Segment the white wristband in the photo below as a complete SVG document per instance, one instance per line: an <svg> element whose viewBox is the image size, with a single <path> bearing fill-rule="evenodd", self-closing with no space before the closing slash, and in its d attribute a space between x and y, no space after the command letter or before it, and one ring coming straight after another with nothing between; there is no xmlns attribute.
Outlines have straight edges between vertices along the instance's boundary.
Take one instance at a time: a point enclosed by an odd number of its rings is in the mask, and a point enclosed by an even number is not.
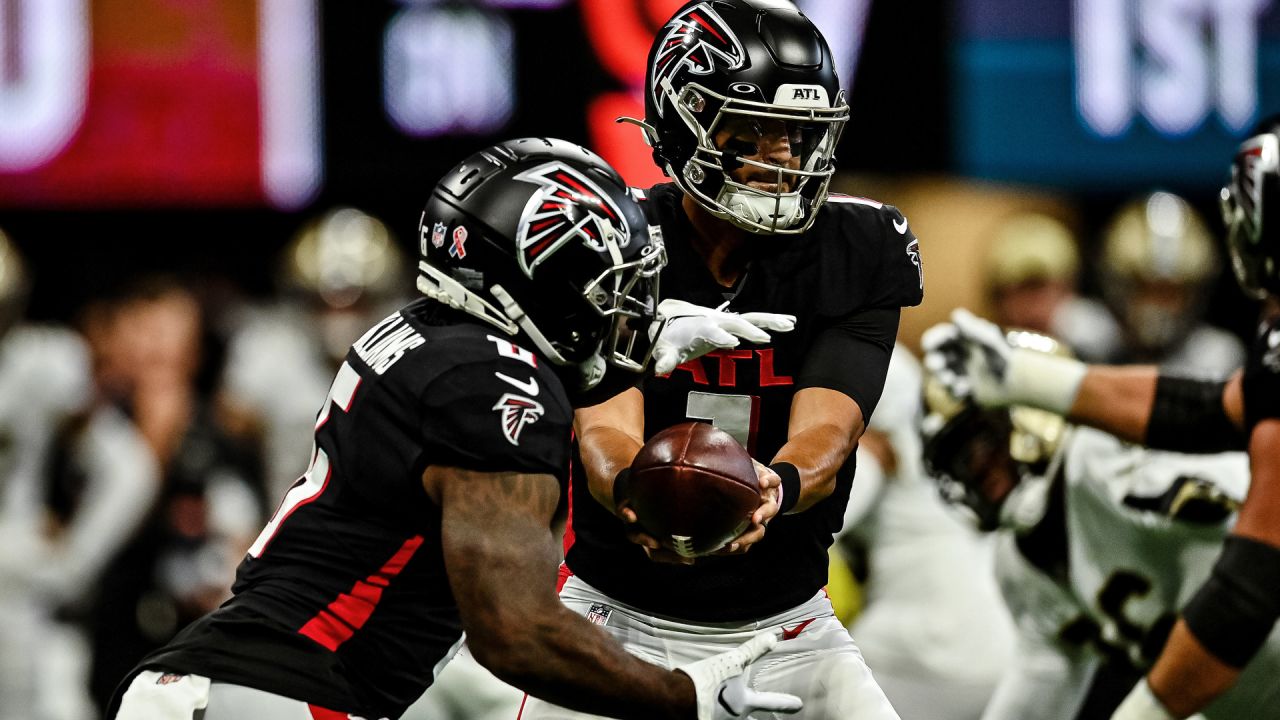
<svg viewBox="0 0 1280 720"><path fill-rule="evenodd" d="M1087 366L1080 361L1025 349L1015 349L1010 355L1006 385L1009 397L1009 404L1034 406L1061 415L1067 415L1074 403L1081 383L1087 371Z"/></svg>
<svg viewBox="0 0 1280 720"><path fill-rule="evenodd" d="M1112 715L1110 720L1178 720L1174 715L1170 714L1154 695L1145 677L1139 681Z"/></svg>

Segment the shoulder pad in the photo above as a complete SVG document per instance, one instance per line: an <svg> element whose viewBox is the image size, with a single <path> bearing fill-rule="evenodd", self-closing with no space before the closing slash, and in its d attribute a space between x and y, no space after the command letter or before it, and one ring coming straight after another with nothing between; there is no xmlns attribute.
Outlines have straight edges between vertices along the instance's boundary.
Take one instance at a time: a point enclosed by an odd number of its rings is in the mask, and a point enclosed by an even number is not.
<svg viewBox="0 0 1280 720"><path fill-rule="evenodd" d="M818 220L801 242L816 242L818 247L818 276L815 281L819 290L818 307L824 315L839 316L864 308L894 308L917 305L922 301L923 273L918 242L901 212L894 206L863 198L833 196L819 211Z"/></svg>

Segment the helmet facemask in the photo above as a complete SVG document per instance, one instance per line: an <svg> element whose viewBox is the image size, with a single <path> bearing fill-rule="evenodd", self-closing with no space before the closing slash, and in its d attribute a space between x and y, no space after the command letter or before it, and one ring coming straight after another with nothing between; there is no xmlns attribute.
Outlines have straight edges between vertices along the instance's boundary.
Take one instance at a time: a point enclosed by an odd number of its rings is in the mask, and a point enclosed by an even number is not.
<svg viewBox="0 0 1280 720"><path fill-rule="evenodd" d="M765 234L799 234L812 227L817 210L826 199L831 178L834 173L834 153L850 113L841 91L830 108L816 98L822 94L808 90L812 98L799 101L804 107L762 102L726 96L695 82L688 82L677 94L666 77L661 83L668 111L673 108L696 141L692 155L680 170L669 165L667 170L681 188L714 215L750 232ZM778 137L789 147L785 166L765 157L767 140ZM756 187L751 182L773 187Z"/></svg>
<svg viewBox="0 0 1280 720"><path fill-rule="evenodd" d="M1220 192L1221 211L1226 231L1226 240L1236 278L1246 294L1262 300L1280 283L1280 267L1276 266L1277 260L1265 245L1264 228L1264 211L1269 199L1280 193L1280 138L1269 132L1248 139L1242 144L1233 164L1231 181Z"/></svg>
<svg viewBox="0 0 1280 720"><path fill-rule="evenodd" d="M583 148L560 140L532 138L510 141L481 152L459 165L439 183L419 223L420 255L418 287L428 297L474 317L510 336L523 335L546 361L552 364L572 397L599 384L609 366L629 374L642 372L650 359L658 301L658 276L667 261L660 234L650 227L620 177L599 158Z"/></svg>

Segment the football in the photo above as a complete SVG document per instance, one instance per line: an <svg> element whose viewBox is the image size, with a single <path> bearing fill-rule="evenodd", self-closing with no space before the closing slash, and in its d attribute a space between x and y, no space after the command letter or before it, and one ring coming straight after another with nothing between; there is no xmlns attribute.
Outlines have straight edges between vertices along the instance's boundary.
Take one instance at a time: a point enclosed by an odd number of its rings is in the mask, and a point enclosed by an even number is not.
<svg viewBox="0 0 1280 720"><path fill-rule="evenodd" d="M748 527L752 513L759 507L761 500L760 488L752 459L744 447L729 434L706 423L686 422L666 429L652 436L633 460L626 495L641 527L682 556L695 557L719 550Z"/></svg>

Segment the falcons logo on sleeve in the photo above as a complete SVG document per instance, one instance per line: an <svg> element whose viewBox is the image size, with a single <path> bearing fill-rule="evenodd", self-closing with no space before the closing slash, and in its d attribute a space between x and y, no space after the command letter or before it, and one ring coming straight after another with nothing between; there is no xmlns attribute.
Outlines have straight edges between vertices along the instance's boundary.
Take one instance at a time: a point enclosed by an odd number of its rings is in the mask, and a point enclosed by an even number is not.
<svg viewBox="0 0 1280 720"><path fill-rule="evenodd" d="M660 116L664 113L662 98L662 80L671 78L684 66L694 75L708 75L717 68L717 63L723 63L728 70L736 70L744 64L745 53L740 41L723 20L705 3L698 3L673 18L668 24L651 69L652 98Z"/></svg>
<svg viewBox="0 0 1280 720"><path fill-rule="evenodd" d="M519 445L519 438L524 427L537 421L544 414L544 407L532 399L506 392L492 408L499 413L502 432L507 441L513 445Z"/></svg>
<svg viewBox="0 0 1280 720"><path fill-rule="evenodd" d="M561 162L550 162L519 174L516 179L537 185L541 188L531 196L523 211L517 232L516 242L520 267L527 277L532 278L534 269L567 243L577 238L596 252L624 248L630 243L630 231L619 207L594 182Z"/></svg>

